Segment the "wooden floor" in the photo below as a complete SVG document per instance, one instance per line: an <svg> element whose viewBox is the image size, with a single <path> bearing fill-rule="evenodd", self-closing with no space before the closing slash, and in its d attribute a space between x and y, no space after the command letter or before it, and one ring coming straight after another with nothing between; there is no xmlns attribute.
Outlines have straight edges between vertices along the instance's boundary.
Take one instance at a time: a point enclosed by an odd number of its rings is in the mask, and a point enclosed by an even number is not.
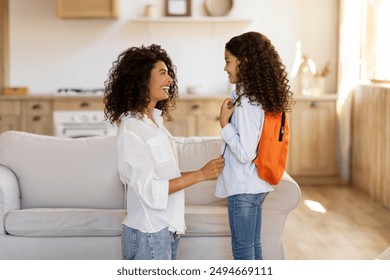
<svg viewBox="0 0 390 280"><path fill-rule="evenodd" d="M302 198L299 206L288 217L284 233L286 258L294 260L367 260L374 259L383 251L390 246L390 211L377 204L363 192L353 187L340 185L301 185Z"/></svg>

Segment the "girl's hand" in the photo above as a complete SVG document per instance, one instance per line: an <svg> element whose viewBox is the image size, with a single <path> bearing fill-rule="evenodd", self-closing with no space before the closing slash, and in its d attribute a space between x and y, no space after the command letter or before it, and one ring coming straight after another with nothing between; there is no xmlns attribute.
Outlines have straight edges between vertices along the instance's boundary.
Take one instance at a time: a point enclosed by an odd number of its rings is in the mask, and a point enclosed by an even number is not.
<svg viewBox="0 0 390 280"><path fill-rule="evenodd" d="M228 124L231 117L234 111L233 100L230 98L226 98L222 104L221 106L220 115L220 122L221 128L223 128Z"/></svg>

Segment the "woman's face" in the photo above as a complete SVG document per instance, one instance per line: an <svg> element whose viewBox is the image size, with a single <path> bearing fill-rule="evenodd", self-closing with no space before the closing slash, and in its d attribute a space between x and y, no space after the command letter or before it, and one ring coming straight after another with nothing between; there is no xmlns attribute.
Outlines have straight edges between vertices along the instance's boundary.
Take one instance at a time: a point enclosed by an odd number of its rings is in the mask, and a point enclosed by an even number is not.
<svg viewBox="0 0 390 280"><path fill-rule="evenodd" d="M162 61L157 61L159 62L155 63L154 67L151 71L151 76L149 82L150 98L152 102L156 102L163 100L168 99L169 95L169 88L172 81L172 79L168 73L168 69L164 62Z"/></svg>
<svg viewBox="0 0 390 280"><path fill-rule="evenodd" d="M231 52L225 49L225 64L224 71L226 71L228 75L229 81L232 84L238 83L239 82L237 76L238 67L239 61Z"/></svg>

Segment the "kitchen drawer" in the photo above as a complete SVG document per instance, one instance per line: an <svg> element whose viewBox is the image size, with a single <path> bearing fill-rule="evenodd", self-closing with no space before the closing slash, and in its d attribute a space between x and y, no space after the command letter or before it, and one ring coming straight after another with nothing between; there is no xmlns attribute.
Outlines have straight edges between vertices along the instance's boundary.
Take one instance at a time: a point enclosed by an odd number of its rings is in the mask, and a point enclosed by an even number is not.
<svg viewBox="0 0 390 280"><path fill-rule="evenodd" d="M54 103L54 107L53 111L60 111L79 110L104 110L104 105L102 101L91 101L93 100L76 101L72 100L74 101L55 101Z"/></svg>
<svg viewBox="0 0 390 280"><path fill-rule="evenodd" d="M0 114L3 115L19 115L21 112L21 107L19 102L9 101L0 101Z"/></svg>
<svg viewBox="0 0 390 280"><path fill-rule="evenodd" d="M220 107L221 103L223 102L213 101L180 101L176 103L176 110L173 111L173 115L206 115L204 114L211 115L219 115Z"/></svg>
<svg viewBox="0 0 390 280"><path fill-rule="evenodd" d="M24 114L32 115L33 114L51 114L51 102L33 101L28 101L23 103L23 110Z"/></svg>
<svg viewBox="0 0 390 280"><path fill-rule="evenodd" d="M221 105L225 98L223 97L198 97L192 96L194 97L188 97L178 100L176 104L176 110L172 111L173 122L165 122L165 125L170 132L175 136L219 136L221 128L219 118Z"/></svg>
<svg viewBox="0 0 390 280"><path fill-rule="evenodd" d="M223 100L221 101L214 101L204 102L203 109L204 107L204 113L210 115L215 115L219 116L220 114L220 109L223 102Z"/></svg>
<svg viewBox="0 0 390 280"><path fill-rule="evenodd" d="M175 115L192 115L201 113L202 109L202 102L192 101L177 101L176 104L176 109L172 111L172 114Z"/></svg>

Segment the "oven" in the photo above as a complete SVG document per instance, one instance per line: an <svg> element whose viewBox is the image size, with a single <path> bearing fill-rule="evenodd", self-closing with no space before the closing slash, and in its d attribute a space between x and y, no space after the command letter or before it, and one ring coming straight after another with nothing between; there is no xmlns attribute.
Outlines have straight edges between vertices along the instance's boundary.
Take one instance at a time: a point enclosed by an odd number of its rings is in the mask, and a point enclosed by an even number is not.
<svg viewBox="0 0 390 280"><path fill-rule="evenodd" d="M93 110L89 111L54 111L53 115L53 119L54 129L55 136L60 137L77 138L99 136L111 136L116 135L117 127L108 123L105 119L103 111L96 111Z"/></svg>
<svg viewBox="0 0 390 280"><path fill-rule="evenodd" d="M95 110L85 105L89 102L81 102L77 108L72 106L73 110L55 110L53 113L53 118L54 132L55 136L60 137L76 138L100 136L109 136L116 135L117 127L106 122L103 110ZM104 95L104 88L59 88L56 95L63 96L98 97Z"/></svg>

